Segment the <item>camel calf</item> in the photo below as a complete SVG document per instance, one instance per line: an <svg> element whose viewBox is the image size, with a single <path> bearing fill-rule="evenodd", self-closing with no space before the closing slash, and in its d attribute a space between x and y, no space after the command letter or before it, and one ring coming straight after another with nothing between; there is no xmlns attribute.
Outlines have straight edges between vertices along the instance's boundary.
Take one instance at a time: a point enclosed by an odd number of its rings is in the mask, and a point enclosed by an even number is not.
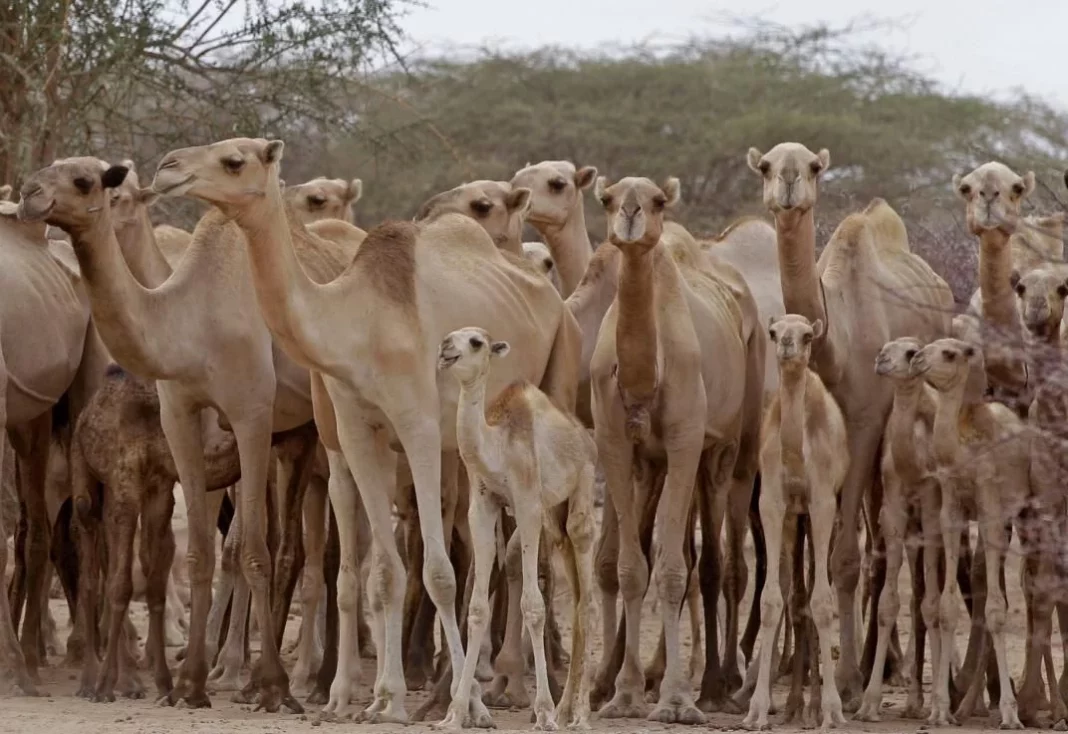
<svg viewBox="0 0 1068 734"><path fill-rule="evenodd" d="M537 729L556 729L556 718L563 718L571 727L588 728L590 681L588 636L593 574L593 490L597 447L585 428L574 418L562 412L535 386L521 382L513 383L486 409L485 394L491 359L508 354L508 342L493 341L483 329L468 327L448 334L439 347L438 370L451 371L460 384L457 429L458 448L470 478L469 522L474 552L474 583L469 612L469 633L464 664L444 726L456 729L467 724L468 700L489 615L489 581L496 547L495 528L500 510L509 505L514 511L522 556L522 610L530 640L543 640L545 615L544 603L537 583L538 547L543 527L551 541L565 550L565 567L575 603L572 630L571 666L557 712L553 711L544 645L533 644L537 685L534 707Z"/></svg>
<svg viewBox="0 0 1068 734"><path fill-rule="evenodd" d="M831 645L834 605L828 578L828 558L835 519L837 498L845 480L849 457L845 425L841 410L818 376L808 366L813 341L824 334L823 322L818 319L813 323L801 315L790 314L769 323L770 339L775 343L781 384L765 415L760 460L762 487L759 510L766 535L768 565L766 585L762 598L758 680L743 727L767 729L771 694L770 676L775 633L783 613L783 587L789 588L794 575L793 562L794 544L804 542L803 516L807 513L815 564L810 610L819 638L819 663L826 676L833 668ZM845 723L840 695L834 683L822 687L814 662L810 711L814 715L817 698L821 699L823 726ZM800 666L795 664L793 687L787 707L787 720L802 708ZM799 634L795 659L804 658ZM795 577L804 585L803 572ZM793 593L804 593L803 587Z"/></svg>

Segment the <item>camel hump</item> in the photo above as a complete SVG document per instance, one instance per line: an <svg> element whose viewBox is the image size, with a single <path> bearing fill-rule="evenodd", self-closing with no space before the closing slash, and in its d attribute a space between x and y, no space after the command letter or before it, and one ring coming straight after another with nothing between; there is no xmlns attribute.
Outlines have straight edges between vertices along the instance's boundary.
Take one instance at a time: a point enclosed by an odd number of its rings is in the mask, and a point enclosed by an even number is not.
<svg viewBox="0 0 1068 734"><path fill-rule="evenodd" d="M767 222L761 217L754 215L747 215L739 218L730 223L718 234L713 237L709 244L714 245L727 239L731 234L745 226L751 224L762 224L767 225Z"/></svg>
<svg viewBox="0 0 1068 734"><path fill-rule="evenodd" d="M872 200L864 210L864 214L872 230L873 242L877 250L884 251L910 252L907 232L904 222L895 210L884 200L884 199L876 197Z"/></svg>
<svg viewBox="0 0 1068 734"><path fill-rule="evenodd" d="M356 269L366 278L369 285L383 298L399 306L407 307L415 304L416 245L419 229L414 223L400 221L387 221L370 230L360 246L352 262L352 267Z"/></svg>
<svg viewBox="0 0 1068 734"><path fill-rule="evenodd" d="M673 222L666 222L661 237L661 241L666 247L671 256L678 264L700 269L704 261L702 257L703 253L700 246L690 232L683 226Z"/></svg>

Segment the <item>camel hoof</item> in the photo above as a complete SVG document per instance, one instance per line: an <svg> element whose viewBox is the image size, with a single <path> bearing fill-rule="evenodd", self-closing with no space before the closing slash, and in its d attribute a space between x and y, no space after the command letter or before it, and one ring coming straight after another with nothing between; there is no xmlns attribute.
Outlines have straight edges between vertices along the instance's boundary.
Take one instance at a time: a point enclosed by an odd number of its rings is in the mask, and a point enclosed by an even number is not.
<svg viewBox="0 0 1068 734"><path fill-rule="evenodd" d="M1051 728L1055 731L1062 731L1060 732L1068 731L1068 720L1062 718L1057 721Z"/></svg>
<svg viewBox="0 0 1068 734"><path fill-rule="evenodd" d="M91 699L91 703L112 703L116 701L116 697L113 691L101 690L97 690Z"/></svg>
<svg viewBox="0 0 1068 734"><path fill-rule="evenodd" d="M669 703L659 704L648 716L647 720L668 724L676 723L688 725L706 724L707 718L695 705L687 703Z"/></svg>
<svg viewBox="0 0 1068 734"><path fill-rule="evenodd" d="M599 717L603 719L631 719L646 718L649 713L642 694L629 694L617 692L616 696L609 702L602 707L598 713Z"/></svg>
<svg viewBox="0 0 1068 734"><path fill-rule="evenodd" d="M167 696L158 701L159 706L172 706L178 708L188 708L192 709L207 708L213 708L210 699L206 692L200 691L183 694L181 684Z"/></svg>
<svg viewBox="0 0 1068 734"><path fill-rule="evenodd" d="M871 700L866 700L854 716L854 720L873 723L877 723L881 721L881 716L879 712L881 702L876 699Z"/></svg>
<svg viewBox="0 0 1068 734"><path fill-rule="evenodd" d="M487 692L483 697L483 703L490 708L507 710L512 708L521 709L528 708L530 705L529 696L525 693L521 696L515 693L507 690L495 695L493 692Z"/></svg>

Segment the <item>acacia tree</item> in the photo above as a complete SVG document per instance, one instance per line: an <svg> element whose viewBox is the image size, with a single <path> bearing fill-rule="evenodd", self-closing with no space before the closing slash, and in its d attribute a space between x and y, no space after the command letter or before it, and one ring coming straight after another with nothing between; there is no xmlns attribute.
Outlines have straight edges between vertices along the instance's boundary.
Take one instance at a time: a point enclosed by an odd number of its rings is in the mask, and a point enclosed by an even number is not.
<svg viewBox="0 0 1068 734"><path fill-rule="evenodd" d="M303 125L344 123L346 88L363 74L368 60L383 53L392 54L400 34L395 22L399 0L122 0L6 0L0 7L0 144L0 181L11 182L60 155L96 152L113 146L142 151L148 142L155 151L195 133L202 136L243 131L258 134L297 122Z"/></svg>

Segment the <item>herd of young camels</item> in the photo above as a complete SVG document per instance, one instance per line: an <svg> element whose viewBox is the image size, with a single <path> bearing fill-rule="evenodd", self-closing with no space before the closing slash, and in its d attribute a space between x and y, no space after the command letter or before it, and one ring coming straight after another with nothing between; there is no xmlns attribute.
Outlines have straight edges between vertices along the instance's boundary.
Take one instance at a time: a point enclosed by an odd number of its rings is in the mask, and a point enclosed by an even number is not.
<svg viewBox="0 0 1068 734"><path fill-rule="evenodd" d="M334 715L348 712L360 694L361 658L375 658L373 700L358 716L365 722L407 722L406 691L437 679L434 695L413 717L438 709L442 728L492 727L490 707L531 706L534 727L588 728L592 706L601 717L698 724L713 710L744 714L744 727L768 728L773 679L791 678L783 718L830 725L881 718L884 680L909 681L905 716L945 726L997 705L1001 728L1068 724L1068 667L1057 678L1051 648L1054 609L1068 651L1068 571L1058 552L1068 520L1059 434L1068 419L1068 381L1060 359L1068 273L1061 237L1063 214L1025 217L1020 210L1036 180L992 161L953 181L979 245L979 290L961 314L946 283L910 248L903 219L882 199L843 219L817 258L815 208L830 155L793 142L747 153L775 225L748 217L702 242L669 216L684 194L676 179L607 178L560 160L527 165L509 181L472 181L429 199L411 221L387 221L365 232L351 223L362 182L323 178L288 186L280 177L283 141L240 138L166 153L150 186L141 186L132 161L61 159L0 193L0 418L11 440L0 461L19 502L0 506L0 525L16 535L15 573L0 601L0 680L17 692L36 695L50 635L49 586L57 573L74 620L66 658L82 667L78 695L100 702L145 695L129 605L140 573L150 617L144 660L162 701L210 707L209 691L236 690L235 700L300 711L296 690ZM1024 679L1013 685L1007 657L1004 563L1013 528L1023 548L1027 633ZM151 222L148 209L159 196L189 196L210 206L192 233ZM567 653L551 605L553 550L559 550L573 605ZM640 616L652 580L662 629L655 659L643 668ZM171 521L178 481L189 513L187 581L176 563ZM280 647L297 582L303 611L295 665L287 675ZM913 585L908 654L899 644L899 571L907 556ZM607 215L607 242L594 249L587 234L583 197L590 188ZM750 531L757 551L755 597L743 630L740 604L749 580L742 545ZM962 663L955 642L961 594L972 623ZM188 597L188 638L173 680L165 647L180 643ZM598 534L593 489L598 468L607 486ZM688 608L694 649L685 665L680 617ZM252 633L261 647L246 684L240 684ZM214 588L216 526L224 532L223 571ZM591 659L599 609L603 657ZM924 709L923 671L931 663L930 706ZM524 683L529 659L536 679L533 704ZM528 222L545 242L521 242ZM55 462L64 465L62 482L47 481Z"/></svg>

